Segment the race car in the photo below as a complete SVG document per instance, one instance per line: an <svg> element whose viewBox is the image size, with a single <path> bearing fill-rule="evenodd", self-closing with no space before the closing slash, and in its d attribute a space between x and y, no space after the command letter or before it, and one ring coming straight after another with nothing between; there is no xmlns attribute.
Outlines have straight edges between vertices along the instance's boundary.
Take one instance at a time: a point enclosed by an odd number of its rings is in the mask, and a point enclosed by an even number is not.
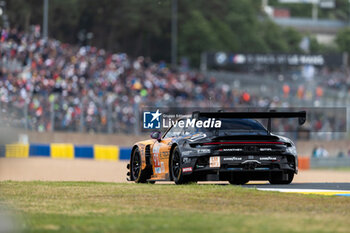
<svg viewBox="0 0 350 233"><path fill-rule="evenodd" d="M300 126L306 121L306 111L298 112L194 112L191 116L178 119L175 124L166 131L163 135L158 131L151 133L151 139L138 142L132 147L130 162L126 167L130 170L127 174L129 180L138 183L153 183L157 181L173 181L178 184L201 181L227 181L232 184L242 185L252 180L267 180L272 184L290 184L298 170L296 145L288 138L271 133L271 118L297 118ZM214 119L215 123L220 122L220 127L198 127L205 122ZM256 119L268 119L268 125L267 129ZM201 121L201 124L196 124Z"/></svg>

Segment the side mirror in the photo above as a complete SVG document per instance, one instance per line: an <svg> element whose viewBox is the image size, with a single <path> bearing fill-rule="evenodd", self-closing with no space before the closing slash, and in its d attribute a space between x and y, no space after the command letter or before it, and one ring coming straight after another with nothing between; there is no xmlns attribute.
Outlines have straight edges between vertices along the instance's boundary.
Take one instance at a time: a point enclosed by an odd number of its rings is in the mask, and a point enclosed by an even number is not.
<svg viewBox="0 0 350 233"><path fill-rule="evenodd" d="M161 132L159 131L154 131L156 132L152 132L150 136L152 139L155 139L159 141L161 140Z"/></svg>

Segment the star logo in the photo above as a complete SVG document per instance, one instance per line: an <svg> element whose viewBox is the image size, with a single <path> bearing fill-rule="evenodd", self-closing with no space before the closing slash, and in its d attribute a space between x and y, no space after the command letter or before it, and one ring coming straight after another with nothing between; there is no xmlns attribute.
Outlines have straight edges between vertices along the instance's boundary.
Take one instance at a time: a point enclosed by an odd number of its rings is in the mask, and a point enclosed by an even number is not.
<svg viewBox="0 0 350 233"><path fill-rule="evenodd" d="M146 129L160 129L161 127L161 117L162 113L159 112L159 110L158 108L156 112L143 112L143 128Z"/></svg>
<svg viewBox="0 0 350 233"><path fill-rule="evenodd" d="M159 113L159 109L156 109L158 110L154 113L151 113L152 117L153 115L151 122L152 122L157 119L157 121L159 121L159 117L163 114Z"/></svg>

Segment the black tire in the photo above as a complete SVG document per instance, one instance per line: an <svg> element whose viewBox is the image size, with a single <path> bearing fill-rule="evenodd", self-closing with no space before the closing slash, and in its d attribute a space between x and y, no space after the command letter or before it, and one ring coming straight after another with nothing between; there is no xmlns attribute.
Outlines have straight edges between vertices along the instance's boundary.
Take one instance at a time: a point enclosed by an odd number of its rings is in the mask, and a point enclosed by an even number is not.
<svg viewBox="0 0 350 233"><path fill-rule="evenodd" d="M186 184L190 182L189 178L183 175L181 167L181 155L179 150L177 146L173 149L171 156L170 157L170 163L169 169L172 180L175 181L175 184Z"/></svg>
<svg viewBox="0 0 350 233"><path fill-rule="evenodd" d="M286 173L288 174L288 178L287 180L277 179L270 179L269 182L271 184L289 184L293 181L294 175L294 174L295 173L291 172Z"/></svg>
<svg viewBox="0 0 350 233"><path fill-rule="evenodd" d="M147 169L142 170L142 163L140 151L137 147L133 152L131 157L130 168L130 172L131 180L134 180L136 184L137 183L147 183L147 179L151 178L150 177L150 174L149 169L145 168Z"/></svg>
<svg viewBox="0 0 350 233"><path fill-rule="evenodd" d="M243 185L249 182L249 179L245 178L232 178L234 179L230 179L229 182L230 184L235 185Z"/></svg>

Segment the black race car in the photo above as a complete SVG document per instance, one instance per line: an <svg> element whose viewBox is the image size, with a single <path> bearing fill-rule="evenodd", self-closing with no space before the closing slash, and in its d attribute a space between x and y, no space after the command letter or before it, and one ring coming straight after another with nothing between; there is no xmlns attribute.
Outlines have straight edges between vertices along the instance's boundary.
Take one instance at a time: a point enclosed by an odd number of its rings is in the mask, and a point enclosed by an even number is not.
<svg viewBox="0 0 350 233"><path fill-rule="evenodd" d="M296 147L292 141L285 137L270 133L272 118L297 118L300 125L306 121L306 111L301 112L194 112L191 117L179 119L176 124L167 130L163 136L158 132L153 132L150 140L138 142L133 147L130 160L128 176L130 180L139 183L162 181L173 181L177 184L200 181L228 181L232 184L244 184L251 180L267 180L272 184L288 184L292 182L294 176L298 171ZM255 119L268 119L268 125L267 129ZM207 128L202 126L207 123Z"/></svg>

